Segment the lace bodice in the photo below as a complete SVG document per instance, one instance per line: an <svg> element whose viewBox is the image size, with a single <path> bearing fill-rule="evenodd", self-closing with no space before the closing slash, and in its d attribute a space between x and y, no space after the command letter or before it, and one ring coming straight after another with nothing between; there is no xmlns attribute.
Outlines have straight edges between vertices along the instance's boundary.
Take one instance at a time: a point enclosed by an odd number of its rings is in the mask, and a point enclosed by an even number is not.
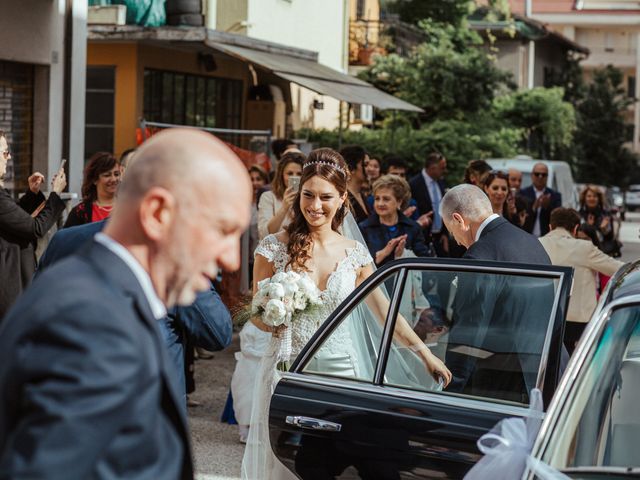
<svg viewBox="0 0 640 480"><path fill-rule="evenodd" d="M292 323L292 344L293 356L297 355L319 327L333 311L355 289L358 270L363 266L371 264L373 260L366 247L359 242L355 242L355 246L346 250L346 255L338 261L334 270L330 275L327 281L326 289L321 292L322 306L311 313L301 315ZM274 265L275 274L285 270L289 258L286 245L278 240L275 235L268 235L260 243L254 254L264 257ZM343 324L333 333L321 349L334 354L351 353L352 343L347 326Z"/></svg>

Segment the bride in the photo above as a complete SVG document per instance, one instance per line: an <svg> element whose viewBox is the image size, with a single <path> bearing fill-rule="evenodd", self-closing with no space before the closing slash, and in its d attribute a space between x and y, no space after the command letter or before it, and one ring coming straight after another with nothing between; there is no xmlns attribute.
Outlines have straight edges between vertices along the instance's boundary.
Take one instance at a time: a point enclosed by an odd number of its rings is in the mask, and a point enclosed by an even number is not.
<svg viewBox="0 0 640 480"><path fill-rule="evenodd" d="M373 273L373 261L366 247L360 243L338 233L349 210L347 195L348 169L341 155L328 147L311 151L303 168L298 196L293 206L293 218L286 230L264 238L255 251L253 290L255 295L258 282L279 272L290 270L306 273L320 289L322 305L311 314L301 314L291 325L292 359L297 356L319 327L339 304L349 296L355 288ZM294 478L274 457L269 443L268 426L269 399L278 380L276 368L281 327L270 327L256 317L251 321L261 330L271 332L273 336L269 350L262 360L256 384L249 436L242 466L242 478L248 480ZM413 350L434 378L441 377L445 385L451 380L451 372L420 340L405 320L399 315L394 335L397 341ZM321 347L324 369L345 377L357 377L353 345L349 331L345 329L334 344ZM383 323L389 303L383 292L373 295L371 309Z"/></svg>

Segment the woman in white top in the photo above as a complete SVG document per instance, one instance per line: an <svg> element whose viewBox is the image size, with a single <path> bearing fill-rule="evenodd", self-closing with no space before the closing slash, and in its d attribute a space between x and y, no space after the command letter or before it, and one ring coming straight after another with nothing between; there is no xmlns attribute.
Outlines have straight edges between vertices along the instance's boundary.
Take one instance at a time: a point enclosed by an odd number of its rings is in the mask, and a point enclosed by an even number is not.
<svg viewBox="0 0 640 480"><path fill-rule="evenodd" d="M264 192L260 198L258 206L258 232L260 240L270 234L277 233L289 224L291 219L290 214L292 205L297 193L297 189L288 187L289 177L300 176L302 172L302 166L307 158L301 152L288 152L283 155L278 163L275 176L271 186L271 191Z"/></svg>

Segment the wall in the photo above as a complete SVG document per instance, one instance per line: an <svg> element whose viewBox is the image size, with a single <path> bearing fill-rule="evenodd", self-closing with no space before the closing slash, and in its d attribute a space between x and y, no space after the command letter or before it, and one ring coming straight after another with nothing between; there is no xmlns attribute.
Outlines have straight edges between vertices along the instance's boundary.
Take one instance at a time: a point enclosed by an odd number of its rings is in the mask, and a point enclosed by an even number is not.
<svg viewBox="0 0 640 480"><path fill-rule="evenodd" d="M216 71L208 74L199 66L197 57L198 51L194 48L169 48L130 42L132 43L90 43L88 47L87 65L116 66L115 98L114 153L119 156L123 151L136 146L136 131L143 113L144 85L144 69L149 68L217 77L240 79L244 81L243 101L247 98L246 91L248 83L248 71L245 64L220 54L213 54L218 67Z"/></svg>
<svg viewBox="0 0 640 480"><path fill-rule="evenodd" d="M241 25L248 20L248 16L249 0L217 0L216 17L216 29L225 32L241 34L247 35L247 28Z"/></svg>
<svg viewBox="0 0 640 480"><path fill-rule="evenodd" d="M6 12L5 19L0 30L0 59L35 64L33 163L49 180L57 170L63 153L69 156L69 191L79 191L79 180L83 166L84 122L84 82L85 58L82 44L86 42L86 2L73 2L69 13L72 17L71 30L65 33L66 0L22 0L18 2L10 0L0 0L0 11ZM68 58L71 67L65 73L65 35L72 39ZM65 84L70 85L69 98L65 98ZM65 79L66 73L71 78Z"/></svg>
<svg viewBox="0 0 640 480"><path fill-rule="evenodd" d="M253 0L249 1L247 35L251 37L318 52L318 61L322 64L346 73L348 65L347 37L348 33L348 9L347 0ZM338 124L338 101L292 84L292 98L299 99L291 119L294 130L304 123L315 127L336 128ZM314 98L324 102L324 110L311 110Z"/></svg>

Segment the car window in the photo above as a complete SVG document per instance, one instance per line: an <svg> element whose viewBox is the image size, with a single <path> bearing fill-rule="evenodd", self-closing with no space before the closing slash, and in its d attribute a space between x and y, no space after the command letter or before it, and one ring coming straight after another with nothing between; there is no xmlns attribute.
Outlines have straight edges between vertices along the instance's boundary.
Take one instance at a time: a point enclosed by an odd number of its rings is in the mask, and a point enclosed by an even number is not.
<svg viewBox="0 0 640 480"><path fill-rule="evenodd" d="M407 274L399 306L398 322L405 320L419 337L421 344L407 347L401 344L398 323L384 378L384 384L426 391L434 391L434 385L416 351L425 346L444 362L453 374L453 380L443 393L528 405L530 390L538 384L544 350L550 339L555 318L554 307L558 282L549 277L469 271L465 272L409 269ZM421 382L416 382L416 374L420 377ZM405 370L404 365L413 367Z"/></svg>
<svg viewBox="0 0 640 480"><path fill-rule="evenodd" d="M640 441L640 416L638 412L638 399L640 395L640 306L634 305L615 310L597 342L594 343L571 394L558 423L554 428L545 452L545 461L572 476L572 469L615 467L640 467L638 448Z"/></svg>
<svg viewBox="0 0 640 480"><path fill-rule="evenodd" d="M346 379L369 382L373 381L380 350L383 329L388 312L389 304L389 296L387 292L392 292L397 278L397 272L385 278L353 306L325 337L302 367L302 372ZM381 303L382 309L373 308Z"/></svg>

